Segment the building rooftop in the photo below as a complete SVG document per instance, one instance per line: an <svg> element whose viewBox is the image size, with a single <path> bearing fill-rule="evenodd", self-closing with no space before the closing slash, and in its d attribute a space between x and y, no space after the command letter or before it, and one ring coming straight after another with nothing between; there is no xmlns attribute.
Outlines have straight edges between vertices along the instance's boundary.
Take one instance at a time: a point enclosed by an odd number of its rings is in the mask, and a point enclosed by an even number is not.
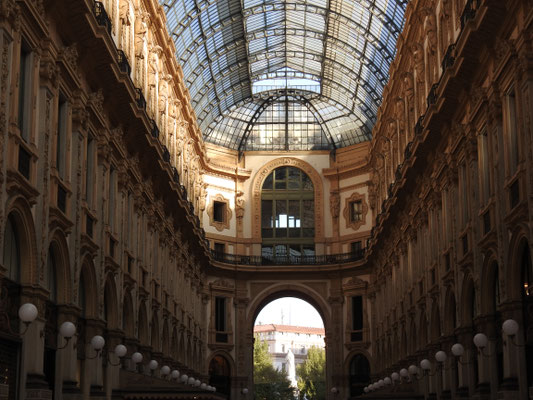
<svg viewBox="0 0 533 400"><path fill-rule="evenodd" d="M271 332L275 331L280 332L299 333L304 334L308 334L325 335L325 331L324 328L306 327L289 325L271 324L267 324L263 325L258 325L254 326L254 333Z"/></svg>

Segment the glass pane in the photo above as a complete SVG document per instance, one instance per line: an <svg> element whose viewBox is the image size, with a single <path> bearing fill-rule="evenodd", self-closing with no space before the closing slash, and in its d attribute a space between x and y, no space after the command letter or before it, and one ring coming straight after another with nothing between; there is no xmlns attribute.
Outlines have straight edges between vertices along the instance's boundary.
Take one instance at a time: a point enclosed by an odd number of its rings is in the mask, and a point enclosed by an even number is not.
<svg viewBox="0 0 533 400"><path fill-rule="evenodd" d="M276 180L285 180L287 175L287 167L281 167L275 170L276 177Z"/></svg>
<svg viewBox="0 0 533 400"><path fill-rule="evenodd" d="M265 180L263 184L263 190L272 189L273 189L273 173L272 173L268 175L268 176Z"/></svg>
<svg viewBox="0 0 533 400"><path fill-rule="evenodd" d="M314 256L315 254L315 249L314 245L304 245L303 248L303 254L306 256Z"/></svg>
<svg viewBox="0 0 533 400"><path fill-rule="evenodd" d="M303 200L302 219L302 224L303 228L310 228L314 227L314 200Z"/></svg>
<svg viewBox="0 0 533 400"><path fill-rule="evenodd" d="M289 180L288 185L288 189L299 189L300 187L300 170L296 168L289 168L288 171L288 175Z"/></svg>
<svg viewBox="0 0 533 400"><path fill-rule="evenodd" d="M291 246L290 244L290 256L293 257L297 257L301 256L301 246L296 244L292 244Z"/></svg>
<svg viewBox="0 0 533 400"><path fill-rule="evenodd" d="M273 226L273 215L272 211L273 204L272 200L262 200L261 217L262 225L261 223L262 228L272 228Z"/></svg>
<svg viewBox="0 0 533 400"><path fill-rule="evenodd" d="M313 185L311 179L304 173L302 173L302 189L307 190L313 190Z"/></svg>
<svg viewBox="0 0 533 400"><path fill-rule="evenodd" d="M276 200L276 218L275 223L276 233L276 237L287 237L287 226L288 222L287 213L287 200Z"/></svg>
<svg viewBox="0 0 533 400"><path fill-rule="evenodd" d="M265 238L272 238L273 236L273 229L269 228L263 228L262 231L262 237Z"/></svg>
<svg viewBox="0 0 533 400"><path fill-rule="evenodd" d="M272 246L267 246L263 245L262 248L262 257L271 258L272 258L273 254L273 250Z"/></svg>
<svg viewBox="0 0 533 400"><path fill-rule="evenodd" d="M287 248L285 244L281 244L283 245L275 245L275 254L277 257L282 256L286 256L287 254Z"/></svg>

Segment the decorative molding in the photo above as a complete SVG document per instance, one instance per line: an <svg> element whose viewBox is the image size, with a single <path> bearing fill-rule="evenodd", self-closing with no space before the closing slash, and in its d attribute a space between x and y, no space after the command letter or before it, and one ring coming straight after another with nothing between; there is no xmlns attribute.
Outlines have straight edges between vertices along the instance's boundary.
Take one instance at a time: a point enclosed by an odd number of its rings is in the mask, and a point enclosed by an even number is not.
<svg viewBox="0 0 533 400"><path fill-rule="evenodd" d="M209 217L209 222L210 226L214 226L218 231L222 231L230 228L230 221L232 217L232 211L231 211L229 199L225 198L222 194L217 194L211 197L209 206L207 209L207 213ZM226 204L225 211L224 221L215 221L214 216L214 201L220 202Z"/></svg>
<svg viewBox="0 0 533 400"><path fill-rule="evenodd" d="M364 195L355 191L351 196L345 199L345 206L343 211L343 215L346 222L346 228L350 228L354 230L358 230L361 226L365 224L366 218L367 213L369 208ZM356 201L360 200L362 204L362 216L361 220L357 221L351 221L350 210L350 203Z"/></svg>

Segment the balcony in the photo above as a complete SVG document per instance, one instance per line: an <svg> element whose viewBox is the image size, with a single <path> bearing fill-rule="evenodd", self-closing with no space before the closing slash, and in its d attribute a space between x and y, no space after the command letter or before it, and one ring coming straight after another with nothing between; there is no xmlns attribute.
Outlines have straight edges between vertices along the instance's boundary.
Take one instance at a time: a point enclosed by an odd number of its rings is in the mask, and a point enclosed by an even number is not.
<svg viewBox="0 0 533 400"><path fill-rule="evenodd" d="M105 27L105 28L109 34L111 34L112 26L111 21L107 13L103 4L104 3L98 2L100 1L95 1L93 11L96 19L99 25Z"/></svg>
<svg viewBox="0 0 533 400"><path fill-rule="evenodd" d="M218 252L210 250L214 260L225 264L258 266L307 265L328 265L349 263L362 260L364 257L364 249L353 252L328 255L307 255L295 256L291 255L275 256L258 256L240 255Z"/></svg>

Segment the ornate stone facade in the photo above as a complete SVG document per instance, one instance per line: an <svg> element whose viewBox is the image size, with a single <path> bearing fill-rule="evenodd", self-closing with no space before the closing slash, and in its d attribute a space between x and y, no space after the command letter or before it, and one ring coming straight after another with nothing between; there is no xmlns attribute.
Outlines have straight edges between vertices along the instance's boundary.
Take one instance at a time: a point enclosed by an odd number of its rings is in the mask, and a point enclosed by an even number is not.
<svg viewBox="0 0 533 400"><path fill-rule="evenodd" d="M52 1L6 0L0 3L0 243L0 300L1 360L8 368L9 388L0 380L0 397L19 398L66 398L127 398L127 389L178 393L183 386L147 369L150 358L208 382L209 366L214 360L227 360L230 399L241 399L244 386L252 393L253 323L260 309L281 296L297 296L313 304L323 317L326 333L328 396L334 399L358 395L365 385L428 358L432 368L384 390L384 398L418 398L527 399L532 386L531 331L531 219L533 182L531 36L533 9L528 1L411 0L407 6L405 28L401 35L371 142L337 150L334 158L326 152L243 154L204 144L175 55L175 47L165 31L163 9L156 0L106 0L101 3L74 2L69 8ZM261 265L261 190L263 181L276 167L300 167L313 181L316 265ZM208 224L211 203L222 195L235 222L221 230ZM19 304L35 303L39 317L27 328L16 318ZM364 384L350 374L354 360L367 360L370 377ZM347 203L363 199L363 221L351 225ZM67 341L57 331L64 320L76 323L78 335ZM502 334L501 323L510 317L519 323L519 332L512 337ZM96 333L106 339L105 351L97 358L89 342ZM228 258L216 259L207 247L214 241L225 243ZM364 259L344 258L354 241L366 249ZM217 297L224 306L224 330L216 331ZM488 335L487 347L478 351L471 340L479 331ZM122 363L112 351L119 342L129 347ZM130 359L134 350L144 354L144 368L137 368ZM453 343L462 343L466 352L457 360L450 354ZM443 365L435 362L435 352L442 349L449 355ZM361 304L361 327L355 323L357 304ZM221 398L216 394L197 393L200 398Z"/></svg>

